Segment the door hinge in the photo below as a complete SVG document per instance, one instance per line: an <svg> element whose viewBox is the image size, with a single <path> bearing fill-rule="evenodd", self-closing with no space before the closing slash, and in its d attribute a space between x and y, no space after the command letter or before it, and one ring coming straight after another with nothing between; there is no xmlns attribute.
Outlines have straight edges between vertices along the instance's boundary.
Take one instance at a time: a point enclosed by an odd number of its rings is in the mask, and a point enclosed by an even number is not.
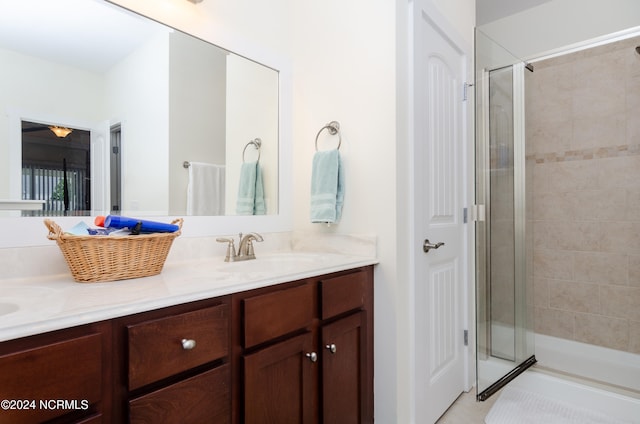
<svg viewBox="0 0 640 424"><path fill-rule="evenodd" d="M117 155L118 153L119 155L119 147L117 146L112 146L112 153Z"/></svg>
<svg viewBox="0 0 640 424"><path fill-rule="evenodd" d="M463 338L464 346L468 346L468 330L466 329L464 330L463 331Z"/></svg>
<svg viewBox="0 0 640 424"><path fill-rule="evenodd" d="M465 225L468 221L468 208L466 207L464 208L463 209L463 222Z"/></svg>
<svg viewBox="0 0 640 424"><path fill-rule="evenodd" d="M484 221L485 221L485 205L479 205L475 204L470 207L471 208L470 215L471 215L470 219L475 222Z"/></svg>
<svg viewBox="0 0 640 424"><path fill-rule="evenodd" d="M464 101L468 100L468 94L469 88L474 86L474 84L470 84L466 82L464 83L463 84L463 96L462 100Z"/></svg>

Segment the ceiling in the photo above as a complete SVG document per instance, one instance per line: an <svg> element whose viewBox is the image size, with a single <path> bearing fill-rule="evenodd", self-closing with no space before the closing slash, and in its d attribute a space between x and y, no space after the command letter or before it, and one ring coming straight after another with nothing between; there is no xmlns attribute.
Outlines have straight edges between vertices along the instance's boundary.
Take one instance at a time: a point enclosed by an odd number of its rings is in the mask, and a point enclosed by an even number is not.
<svg viewBox="0 0 640 424"><path fill-rule="evenodd" d="M553 0L476 0L476 26L480 26L485 24L543 4Z"/></svg>
<svg viewBox="0 0 640 424"><path fill-rule="evenodd" d="M101 0L31 0L4 2L0 6L0 46L51 61L62 63L100 73L104 72L131 52L151 36L159 31L165 31L169 29L124 10ZM479 26L542 4L553 0L476 0L476 25Z"/></svg>
<svg viewBox="0 0 640 424"><path fill-rule="evenodd" d="M24 0L19 1L4 1L0 6L0 47L38 57L46 60L86 69L92 72L102 73L125 57L151 36L159 31L168 31L163 26L135 15L101 0Z"/></svg>

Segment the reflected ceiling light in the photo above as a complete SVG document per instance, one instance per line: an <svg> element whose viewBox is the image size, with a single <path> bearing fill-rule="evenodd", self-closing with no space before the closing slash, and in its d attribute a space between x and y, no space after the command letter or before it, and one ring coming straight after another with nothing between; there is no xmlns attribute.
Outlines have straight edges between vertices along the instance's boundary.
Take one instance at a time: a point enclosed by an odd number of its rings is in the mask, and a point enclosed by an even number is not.
<svg viewBox="0 0 640 424"><path fill-rule="evenodd" d="M66 137L69 134L73 131L72 129L64 127L54 126L50 126L49 128L57 137L62 138Z"/></svg>

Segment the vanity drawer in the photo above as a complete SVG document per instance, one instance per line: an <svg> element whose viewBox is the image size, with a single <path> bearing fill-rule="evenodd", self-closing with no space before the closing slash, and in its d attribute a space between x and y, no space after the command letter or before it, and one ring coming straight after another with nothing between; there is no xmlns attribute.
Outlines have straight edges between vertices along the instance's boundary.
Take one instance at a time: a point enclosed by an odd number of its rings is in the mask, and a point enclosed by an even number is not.
<svg viewBox="0 0 640 424"><path fill-rule="evenodd" d="M322 280L320 284L321 290L321 315L322 319L327 319L349 311L359 309L364 306L364 301L367 278L367 273L363 271L358 272Z"/></svg>
<svg viewBox="0 0 640 424"><path fill-rule="evenodd" d="M230 380L229 364L214 369L132 400L129 402L130 418L130 423L183 423L187 424L214 423L226 424L231 422Z"/></svg>
<svg viewBox="0 0 640 424"><path fill-rule="evenodd" d="M248 298L244 300L244 347L248 348L306 327L310 325L314 315L314 284L305 284L297 287L289 288L266 294Z"/></svg>
<svg viewBox="0 0 640 424"><path fill-rule="evenodd" d="M68 414L71 410L63 408L46 408L41 406L40 402L54 402L59 399L71 402L75 410L86 410L88 406L100 401L102 397L102 334L91 334L85 336L64 340L30 349L0 356L0 390L3 399L10 399L16 401L16 405L7 410L0 410L0 422L14 423L43 422L62 415Z"/></svg>
<svg viewBox="0 0 640 424"><path fill-rule="evenodd" d="M127 327L129 360L129 389L134 389L195 367L227 356L229 349L229 320L228 305L224 304L132 325ZM196 345L190 348L189 341L194 341Z"/></svg>

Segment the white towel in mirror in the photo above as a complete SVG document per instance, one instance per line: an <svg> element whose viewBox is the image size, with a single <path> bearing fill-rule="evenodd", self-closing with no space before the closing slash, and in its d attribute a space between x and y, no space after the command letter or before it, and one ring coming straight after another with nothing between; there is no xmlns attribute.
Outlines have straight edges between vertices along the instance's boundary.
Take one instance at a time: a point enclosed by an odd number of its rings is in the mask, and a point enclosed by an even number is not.
<svg viewBox="0 0 640 424"><path fill-rule="evenodd" d="M219 165L195 162L190 162L189 171L189 179L187 191L187 215L225 215L225 165Z"/></svg>

